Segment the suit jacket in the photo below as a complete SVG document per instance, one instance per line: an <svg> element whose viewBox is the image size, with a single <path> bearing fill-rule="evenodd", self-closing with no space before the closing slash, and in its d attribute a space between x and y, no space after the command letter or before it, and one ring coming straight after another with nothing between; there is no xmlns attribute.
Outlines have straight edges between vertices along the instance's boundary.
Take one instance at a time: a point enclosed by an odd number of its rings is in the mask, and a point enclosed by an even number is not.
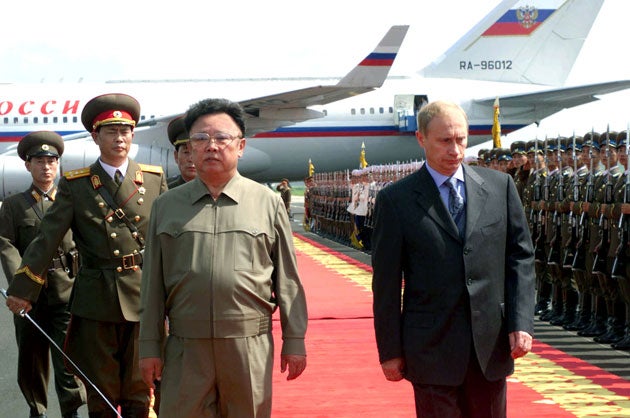
<svg viewBox="0 0 630 418"><path fill-rule="evenodd" d="M40 216L50 208L52 201L42 201L40 192L32 185L26 192L30 195L28 200L24 193L15 194L6 198L0 208L0 257L5 275L9 284L22 261L22 256L28 246L38 233L41 221ZM46 285L36 302L52 305L68 303L74 279L70 278L64 269L58 269L46 271L45 277ZM60 257L66 262L64 255L75 247L71 232L69 230L63 237L54 257ZM37 212L33 205L39 205L41 211Z"/></svg>
<svg viewBox="0 0 630 418"><path fill-rule="evenodd" d="M471 352L475 352L486 379L497 380L511 374L514 366L510 353L508 332L525 331L533 335L534 295L535 274L532 243L523 209L512 179L509 175L483 168L464 166L466 194L466 227L465 240L460 238L455 224L440 197L438 189L426 167L380 191L375 202L375 226L373 236L373 268L374 322L380 362L402 356L406 362L406 378L414 383L456 386L463 382ZM404 294L401 303L401 290L404 286Z"/></svg>
<svg viewBox="0 0 630 418"><path fill-rule="evenodd" d="M70 228L81 256L81 267L75 281L70 300L70 312L75 315L99 321L116 322L139 320L141 270L127 269L116 272L116 265L120 265L120 257L141 252L143 246L130 229L113 211L98 190L105 187L143 238L146 234L152 201L168 188L161 167L141 165L131 160L120 188L104 170L98 161L88 167L67 173L60 179L56 200L42 220L40 232L24 252L21 266L8 289L8 293L35 302L43 285L41 278L62 238Z"/></svg>

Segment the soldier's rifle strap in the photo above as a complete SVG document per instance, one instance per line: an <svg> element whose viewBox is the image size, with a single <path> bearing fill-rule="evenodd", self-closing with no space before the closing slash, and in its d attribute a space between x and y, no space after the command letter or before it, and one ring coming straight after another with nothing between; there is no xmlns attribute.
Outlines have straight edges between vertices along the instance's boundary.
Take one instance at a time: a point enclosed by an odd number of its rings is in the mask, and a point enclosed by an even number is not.
<svg viewBox="0 0 630 418"><path fill-rule="evenodd" d="M131 232L133 236L139 244L141 249L144 249L145 241L143 237L136 226L128 219L122 207L139 191L136 187L134 191L120 206L115 202L112 196L109 192L106 187L98 187L98 192L105 201L110 207L113 211L113 213L108 215L107 217L114 215L119 219L123 221Z"/></svg>

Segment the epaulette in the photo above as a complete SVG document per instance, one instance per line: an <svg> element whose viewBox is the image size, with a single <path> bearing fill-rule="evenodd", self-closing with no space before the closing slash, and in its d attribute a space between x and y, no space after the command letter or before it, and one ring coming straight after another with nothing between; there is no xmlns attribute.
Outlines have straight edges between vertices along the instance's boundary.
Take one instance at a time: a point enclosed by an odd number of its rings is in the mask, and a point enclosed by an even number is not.
<svg viewBox="0 0 630 418"><path fill-rule="evenodd" d="M79 178L86 177L90 175L90 167L86 167L79 169L75 170L71 170L64 173L64 177L65 177L69 180L73 180Z"/></svg>
<svg viewBox="0 0 630 418"><path fill-rule="evenodd" d="M139 166L143 172L148 172L156 174L163 174L163 168L160 166L153 165L141 164L139 162Z"/></svg>

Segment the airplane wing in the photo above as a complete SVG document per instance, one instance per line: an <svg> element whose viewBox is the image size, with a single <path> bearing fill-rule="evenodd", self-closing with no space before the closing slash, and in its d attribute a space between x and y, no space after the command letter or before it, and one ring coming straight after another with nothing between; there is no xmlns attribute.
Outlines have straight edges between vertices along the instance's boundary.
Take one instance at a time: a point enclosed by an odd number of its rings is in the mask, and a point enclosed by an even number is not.
<svg viewBox="0 0 630 418"><path fill-rule="evenodd" d="M239 102L250 117L247 123L247 135L251 135L257 132L272 130L276 128L323 116L321 113L307 108L310 106L323 105L371 91L383 85L394 61L409 27L405 25L392 26L373 51L367 56L352 70L335 85L331 86L317 86L246 100Z"/></svg>
<svg viewBox="0 0 630 418"><path fill-rule="evenodd" d="M499 96L502 117L516 119L521 115L535 115L535 119L539 121L561 110L585 104L599 100L597 96L617 92L630 88L630 80L616 81L547 90L531 93ZM473 101L472 105L488 109L492 109L497 96ZM489 110L478 110L483 113Z"/></svg>

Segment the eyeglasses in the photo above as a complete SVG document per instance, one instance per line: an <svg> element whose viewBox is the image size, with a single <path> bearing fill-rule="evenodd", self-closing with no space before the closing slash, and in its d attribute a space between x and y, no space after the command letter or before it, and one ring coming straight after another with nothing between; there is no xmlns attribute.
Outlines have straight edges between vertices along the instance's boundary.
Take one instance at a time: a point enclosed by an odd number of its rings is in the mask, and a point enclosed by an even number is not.
<svg viewBox="0 0 630 418"><path fill-rule="evenodd" d="M239 135L234 136L226 133L217 133L212 136L203 132L199 132L201 133L196 133L190 136L190 141L193 145L197 145L206 144L214 142L219 148L224 148L236 139L240 139L242 137Z"/></svg>

